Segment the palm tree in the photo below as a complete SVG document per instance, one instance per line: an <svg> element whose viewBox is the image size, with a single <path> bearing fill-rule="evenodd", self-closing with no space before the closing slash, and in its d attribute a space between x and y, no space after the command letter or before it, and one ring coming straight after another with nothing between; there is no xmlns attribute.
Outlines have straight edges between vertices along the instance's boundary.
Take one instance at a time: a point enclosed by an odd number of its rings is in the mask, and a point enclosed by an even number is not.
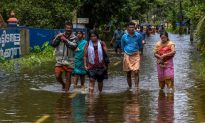
<svg viewBox="0 0 205 123"><path fill-rule="evenodd" d="M196 40L199 41L199 49L201 50L205 49L205 15L203 18L202 16L202 20L201 18L198 24L197 23L196 34Z"/></svg>

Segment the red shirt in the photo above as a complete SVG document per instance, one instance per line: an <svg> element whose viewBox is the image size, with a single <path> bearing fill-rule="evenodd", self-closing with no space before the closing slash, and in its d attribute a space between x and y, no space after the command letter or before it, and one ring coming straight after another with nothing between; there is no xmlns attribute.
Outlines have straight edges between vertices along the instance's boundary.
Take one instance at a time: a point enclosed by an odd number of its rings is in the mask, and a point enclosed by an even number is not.
<svg viewBox="0 0 205 123"><path fill-rule="evenodd" d="M157 52L160 56L164 54L169 53L172 51L171 48L166 46L167 47L164 47L160 48L158 52ZM169 57L165 57L164 60L166 61L173 57L174 56L167 56Z"/></svg>

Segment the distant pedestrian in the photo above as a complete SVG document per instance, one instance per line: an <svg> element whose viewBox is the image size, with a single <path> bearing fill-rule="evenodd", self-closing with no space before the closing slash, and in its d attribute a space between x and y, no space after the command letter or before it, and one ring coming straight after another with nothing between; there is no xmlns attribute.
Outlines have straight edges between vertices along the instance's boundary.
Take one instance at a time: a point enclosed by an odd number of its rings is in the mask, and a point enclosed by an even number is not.
<svg viewBox="0 0 205 123"><path fill-rule="evenodd" d="M109 41L110 39L111 34L110 36L110 34L111 28L109 24L105 24L103 28L103 32L102 39L104 41Z"/></svg>
<svg viewBox="0 0 205 123"><path fill-rule="evenodd" d="M118 24L116 31L115 29L114 34L111 41L110 42L111 47L113 44L113 42L115 42L114 45L115 53L117 54L121 54L121 37L123 36L124 32L120 27Z"/></svg>
<svg viewBox="0 0 205 123"><path fill-rule="evenodd" d="M160 34L165 32L165 28L163 24L161 24L159 28L159 32Z"/></svg>
<svg viewBox="0 0 205 123"><path fill-rule="evenodd" d="M146 32L145 34L143 26L140 26L139 34L140 33L142 37L142 47L141 50L140 48L141 54L143 54L143 49L146 42L145 40L146 36Z"/></svg>

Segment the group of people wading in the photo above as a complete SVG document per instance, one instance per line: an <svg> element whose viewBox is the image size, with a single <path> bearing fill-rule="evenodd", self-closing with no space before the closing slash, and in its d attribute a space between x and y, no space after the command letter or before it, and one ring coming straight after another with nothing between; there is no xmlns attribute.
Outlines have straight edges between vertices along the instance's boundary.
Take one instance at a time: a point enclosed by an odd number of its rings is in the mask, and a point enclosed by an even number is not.
<svg viewBox="0 0 205 123"><path fill-rule="evenodd" d="M52 40L51 44L55 49L56 61L55 70L55 74L57 81L61 83L62 88L65 92L69 91L71 84L71 78L74 74L73 85L74 83L74 89L77 89L78 79L82 80L81 81L81 89L85 91L85 76L88 75L89 79L89 92L91 95L94 91L95 83L96 79L98 83L98 89L101 94L103 87L103 80L109 77L107 73L109 61L107 47L105 42L101 40L97 32L95 31L90 31L88 36L89 40L88 41L84 40L84 36L83 32L79 31L74 35L73 31L73 26L71 22L65 22L65 33L60 33ZM120 50L124 56L123 59L123 69L127 74L127 82L130 89L132 88L132 74L134 78L134 82L136 89L139 85L139 73L141 57L145 40L143 29L141 31L143 32L137 32L135 29L135 23L131 22L127 26L127 31L118 33L116 30L111 41L111 45L115 40L115 51ZM173 89L174 77L173 58L175 54L175 46L173 42L169 40L168 33L163 31L160 35L161 40L157 42L154 51L154 55L157 60L157 65L158 77L160 89L164 89L165 85L167 85L167 88L171 90ZM62 76L65 75L65 82Z"/></svg>

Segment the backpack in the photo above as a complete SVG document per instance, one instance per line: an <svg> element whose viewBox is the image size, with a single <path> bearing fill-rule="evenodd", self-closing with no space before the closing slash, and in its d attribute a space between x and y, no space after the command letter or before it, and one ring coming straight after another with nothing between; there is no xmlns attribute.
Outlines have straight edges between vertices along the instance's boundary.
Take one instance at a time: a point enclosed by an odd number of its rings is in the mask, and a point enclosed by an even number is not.
<svg viewBox="0 0 205 123"><path fill-rule="evenodd" d="M103 58L106 66L107 65L110 63L110 60L108 55L105 51L103 47L103 44L101 40L101 45L103 53Z"/></svg>
<svg viewBox="0 0 205 123"><path fill-rule="evenodd" d="M103 44L101 40L101 45L103 53L103 56L104 62L107 68L104 70L104 76L103 74L104 78L104 79L108 79L108 66L110 62L109 56L108 55L105 51L103 47Z"/></svg>

